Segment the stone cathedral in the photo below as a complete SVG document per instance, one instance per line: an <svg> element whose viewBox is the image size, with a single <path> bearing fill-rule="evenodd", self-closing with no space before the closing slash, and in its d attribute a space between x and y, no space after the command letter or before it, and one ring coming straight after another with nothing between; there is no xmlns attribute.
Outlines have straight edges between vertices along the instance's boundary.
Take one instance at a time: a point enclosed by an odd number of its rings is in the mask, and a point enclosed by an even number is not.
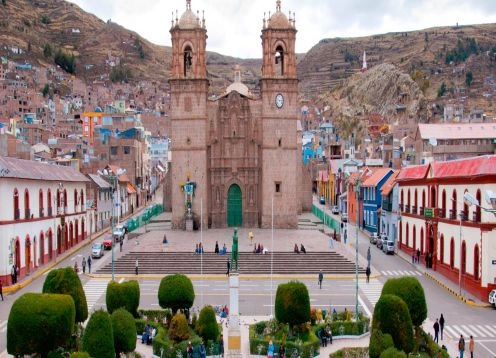
<svg viewBox="0 0 496 358"><path fill-rule="evenodd" d="M297 228L297 215L302 211L302 191L301 126L299 122L298 87L295 47L296 30L294 16L288 18L281 10L281 0L276 1L276 10L267 20L264 16L261 34L263 57L260 84L260 96L254 96L242 82L239 67L234 67L234 81L219 97L209 98L209 82L207 78L206 57L207 32L204 18L200 19L191 9L191 0L186 0L186 11L172 22L171 32L172 44L172 59L170 80L171 106L169 117L171 121L172 163L170 178L172 215L172 225L174 229L186 229L186 218L193 218L196 228L200 225L204 228L246 227L251 228Z"/></svg>

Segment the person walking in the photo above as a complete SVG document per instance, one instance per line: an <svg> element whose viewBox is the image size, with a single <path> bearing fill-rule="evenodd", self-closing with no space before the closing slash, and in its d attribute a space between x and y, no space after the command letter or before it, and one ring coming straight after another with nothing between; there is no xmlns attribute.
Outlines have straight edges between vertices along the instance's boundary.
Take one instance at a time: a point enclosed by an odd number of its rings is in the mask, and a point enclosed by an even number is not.
<svg viewBox="0 0 496 358"><path fill-rule="evenodd" d="M417 258L416 259L417 263L421 262L419 261L420 259L420 252L419 248L417 248L416 253Z"/></svg>
<svg viewBox="0 0 496 358"><path fill-rule="evenodd" d="M370 283L369 282L371 271L370 266L367 266L366 271L366 283Z"/></svg>
<svg viewBox="0 0 496 358"><path fill-rule="evenodd" d="M91 274L91 266L92 262L91 255L89 255L87 260L88 270L89 274Z"/></svg>
<svg viewBox="0 0 496 358"><path fill-rule="evenodd" d="M219 350L222 358L224 357L224 341L223 334L220 335L219 344Z"/></svg>
<svg viewBox="0 0 496 358"><path fill-rule="evenodd" d="M368 266L370 266L371 260L371 254L370 247L369 245L367 252L367 256Z"/></svg>
<svg viewBox="0 0 496 358"><path fill-rule="evenodd" d="M434 341L437 343L439 343L439 331L440 327L439 326L438 319L436 319L436 321L433 326L434 330Z"/></svg>
<svg viewBox="0 0 496 358"><path fill-rule="evenodd" d="M139 263L138 259L136 259L135 266L135 275L138 275L139 273Z"/></svg>
<svg viewBox="0 0 496 358"><path fill-rule="evenodd" d="M11 276L12 284L15 284L16 282L16 269L14 264L11 269Z"/></svg>
<svg viewBox="0 0 496 358"><path fill-rule="evenodd" d="M439 320L440 330L441 340L443 340L443 335L445 320L443 314L441 313Z"/></svg>
<svg viewBox="0 0 496 358"><path fill-rule="evenodd" d="M320 270L318 277L318 282L320 289L322 288L323 274L322 270Z"/></svg>
<svg viewBox="0 0 496 358"><path fill-rule="evenodd" d="M2 301L4 301L3 292L3 284L1 279L0 281L0 295L2 299Z"/></svg>
<svg viewBox="0 0 496 358"><path fill-rule="evenodd" d="M470 336L469 345L469 350L471 358L473 358L473 355L475 347L475 342L472 335Z"/></svg>
<svg viewBox="0 0 496 358"><path fill-rule="evenodd" d="M228 257L227 262L227 267L226 276L229 276L230 270L230 261Z"/></svg>
<svg viewBox="0 0 496 358"><path fill-rule="evenodd" d="M219 254L219 248L218 241L216 241L214 251L215 254Z"/></svg>
<svg viewBox="0 0 496 358"><path fill-rule="evenodd" d="M205 345L203 341L203 339L200 344L199 351L200 358L206 358L206 350Z"/></svg>
<svg viewBox="0 0 496 358"><path fill-rule="evenodd" d="M459 358L463 358L464 354L465 346L465 341L463 336L461 333L460 338L458 344L459 354Z"/></svg>
<svg viewBox="0 0 496 358"><path fill-rule="evenodd" d="M120 240L119 246L120 244L120 252L122 252L123 243L124 241L122 237Z"/></svg>
<svg viewBox="0 0 496 358"><path fill-rule="evenodd" d="M83 275L85 272L86 264L86 260L84 256L83 256L81 265L82 267Z"/></svg>

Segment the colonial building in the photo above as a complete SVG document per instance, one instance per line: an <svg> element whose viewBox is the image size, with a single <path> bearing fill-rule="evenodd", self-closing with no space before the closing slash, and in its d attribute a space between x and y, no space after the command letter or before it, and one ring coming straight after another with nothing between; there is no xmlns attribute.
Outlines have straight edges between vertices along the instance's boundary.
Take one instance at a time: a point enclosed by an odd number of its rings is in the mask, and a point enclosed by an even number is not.
<svg viewBox="0 0 496 358"><path fill-rule="evenodd" d="M71 168L6 157L0 157L0 195L2 202L0 209L0 278L4 284L11 283L10 274L12 266L16 265L19 269L20 278L30 274L40 266L55 259L59 255L87 237L86 198L86 183L88 179L82 174Z"/></svg>
<svg viewBox="0 0 496 358"><path fill-rule="evenodd" d="M271 227L273 218L274 228L297 228L297 216L302 209L302 196L310 193L302 189L301 136L298 124L299 112L295 46L296 31L294 18L288 18L281 10L281 0L276 1L276 10L270 18L263 21L262 36L262 77L260 81L260 96L254 96L241 81L239 68L235 68L235 80L220 97L209 98L209 84L206 66L206 46L207 32L204 19L199 19L191 9L191 0L186 0L186 10L180 18L174 20L170 31L172 39L172 63L170 80L171 100L170 112L172 148L171 188L172 196L172 224L174 228L185 228L185 215L190 211L196 223L215 228L231 226L258 227Z"/></svg>
<svg viewBox="0 0 496 358"><path fill-rule="evenodd" d="M496 156L492 155L444 162L433 162L428 164L403 168L395 179L399 186L399 195L401 218L399 225L399 248L409 254L418 249L421 253L421 261L429 268L438 271L453 281L458 283L461 291L467 291L485 301L490 290L496 288L496 266L493 261L496 254L496 209L494 201L487 203L486 198L488 192L494 190L496 183ZM479 205L473 205L466 199L467 195L477 199Z"/></svg>

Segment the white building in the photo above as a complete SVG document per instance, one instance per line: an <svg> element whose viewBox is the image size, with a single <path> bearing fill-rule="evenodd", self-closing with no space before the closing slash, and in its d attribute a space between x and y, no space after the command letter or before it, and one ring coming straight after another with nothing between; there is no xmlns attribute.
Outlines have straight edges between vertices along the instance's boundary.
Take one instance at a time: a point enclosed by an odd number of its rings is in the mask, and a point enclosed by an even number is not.
<svg viewBox="0 0 496 358"><path fill-rule="evenodd" d="M442 162L433 162L428 164L403 168L395 181L399 184L399 195L401 218L399 225L399 248L410 254L419 249L421 253L422 263L457 283L463 292L469 292L480 299L486 300L491 289L496 288L496 202L488 203L485 199L486 193L496 189L496 156L492 155ZM466 192L478 200L479 206L470 205L464 198Z"/></svg>
<svg viewBox="0 0 496 358"><path fill-rule="evenodd" d="M28 275L44 264L53 260L58 256L86 238L87 230L86 207L85 203L87 178L79 172L69 167L56 166L38 162L5 157L0 157L0 197L2 201L0 208L0 277L5 284L11 284L10 274L13 264L17 265L19 269L18 279Z"/></svg>

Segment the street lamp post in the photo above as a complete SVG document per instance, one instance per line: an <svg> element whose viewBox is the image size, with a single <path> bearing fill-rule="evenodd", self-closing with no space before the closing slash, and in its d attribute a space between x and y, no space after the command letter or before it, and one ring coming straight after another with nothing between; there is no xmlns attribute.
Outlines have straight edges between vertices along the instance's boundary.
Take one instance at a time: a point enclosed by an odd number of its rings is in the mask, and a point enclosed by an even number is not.
<svg viewBox="0 0 496 358"><path fill-rule="evenodd" d="M356 238L355 249L356 253L355 258L356 272L356 290L355 294L356 298L355 303L355 316L357 321L358 319L358 287L359 289L358 282L358 246L359 228L358 223L359 225L359 215L360 185L360 180L358 177L355 186L355 191L357 202L357 212L356 217L357 221L356 226Z"/></svg>

